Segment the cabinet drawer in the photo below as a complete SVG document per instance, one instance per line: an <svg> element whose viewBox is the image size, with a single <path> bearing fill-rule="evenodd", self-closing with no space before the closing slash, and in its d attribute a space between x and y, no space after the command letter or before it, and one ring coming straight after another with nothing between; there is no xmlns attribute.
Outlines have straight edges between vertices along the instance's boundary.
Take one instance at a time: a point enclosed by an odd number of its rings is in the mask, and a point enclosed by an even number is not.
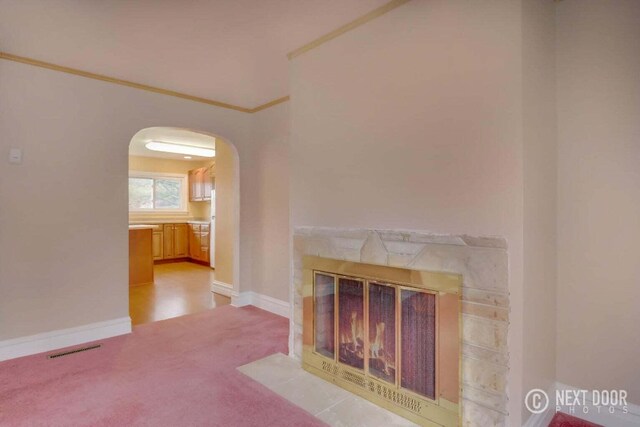
<svg viewBox="0 0 640 427"><path fill-rule="evenodd" d="M200 231L208 233L210 229L210 225L208 224L203 224L201 225L200 226Z"/></svg>

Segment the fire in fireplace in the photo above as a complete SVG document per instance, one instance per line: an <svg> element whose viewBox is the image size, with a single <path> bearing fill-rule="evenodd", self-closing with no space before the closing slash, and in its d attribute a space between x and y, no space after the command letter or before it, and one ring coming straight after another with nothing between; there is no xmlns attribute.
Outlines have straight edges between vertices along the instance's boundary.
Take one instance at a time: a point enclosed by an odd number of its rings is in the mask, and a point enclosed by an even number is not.
<svg viewBox="0 0 640 427"><path fill-rule="evenodd" d="M424 425L458 425L460 418L459 398L460 390L460 276L453 274L428 272L311 257L304 257L304 299L303 366L310 371L403 416Z"/></svg>

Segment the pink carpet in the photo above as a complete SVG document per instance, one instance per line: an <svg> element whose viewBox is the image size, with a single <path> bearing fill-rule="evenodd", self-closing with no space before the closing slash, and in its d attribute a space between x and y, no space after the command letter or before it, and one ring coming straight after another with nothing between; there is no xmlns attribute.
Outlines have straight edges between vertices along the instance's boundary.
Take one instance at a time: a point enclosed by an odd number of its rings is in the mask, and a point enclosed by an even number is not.
<svg viewBox="0 0 640 427"><path fill-rule="evenodd" d="M554 416L548 427L603 427L603 426L586 421L560 412L557 412Z"/></svg>
<svg viewBox="0 0 640 427"><path fill-rule="evenodd" d="M206 312L139 326L129 335L100 341L102 348L49 360L42 354L7 361L0 363L0 426L320 426L322 422L237 371L237 367L274 353L287 351L288 320L253 307L239 308L224 306Z"/></svg>

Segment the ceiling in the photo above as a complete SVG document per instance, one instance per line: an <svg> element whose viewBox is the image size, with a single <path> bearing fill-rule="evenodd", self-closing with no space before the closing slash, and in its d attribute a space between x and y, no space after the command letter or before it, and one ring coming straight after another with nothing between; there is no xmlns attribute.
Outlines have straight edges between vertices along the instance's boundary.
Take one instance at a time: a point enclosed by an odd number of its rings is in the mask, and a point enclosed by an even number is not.
<svg viewBox="0 0 640 427"><path fill-rule="evenodd" d="M0 51L108 76L172 90L248 108L252 108L284 96L288 95L288 62L286 54L388 2L388 0L128 0L0 0Z"/></svg>
<svg viewBox="0 0 640 427"><path fill-rule="evenodd" d="M151 141L155 141L215 149L216 144L216 140L213 136L191 131L186 129L166 127L152 127L141 130L134 135L131 141L129 149L129 155L134 156L163 158L169 159L195 161L199 162L205 160L213 160L212 158L202 157L192 155L190 159L185 159L184 154L179 154L154 151L147 149L145 145Z"/></svg>

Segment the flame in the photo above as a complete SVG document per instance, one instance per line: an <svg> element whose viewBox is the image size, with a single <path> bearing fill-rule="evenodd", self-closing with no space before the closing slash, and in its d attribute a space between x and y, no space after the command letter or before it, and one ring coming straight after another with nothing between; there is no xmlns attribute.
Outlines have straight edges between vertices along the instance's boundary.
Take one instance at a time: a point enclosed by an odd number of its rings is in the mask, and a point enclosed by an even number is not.
<svg viewBox="0 0 640 427"><path fill-rule="evenodd" d="M352 313L351 311L351 318L350 325L351 327L352 341L354 344L354 350L356 349L357 341L358 333L357 335L358 329L358 325L357 312L353 311Z"/></svg>
<svg viewBox="0 0 640 427"><path fill-rule="evenodd" d="M384 353L384 338L385 322L378 322L375 324L376 332L375 339L370 347L371 351L371 357L377 358L382 356Z"/></svg>
<svg viewBox="0 0 640 427"><path fill-rule="evenodd" d="M386 353L384 350L384 346L385 322L377 322L375 325L376 333L374 341L370 344L370 357L379 359L383 362L384 366L384 371L386 375L390 375L391 373L389 370L390 364L387 357Z"/></svg>
<svg viewBox="0 0 640 427"><path fill-rule="evenodd" d="M358 312L352 311L350 314L349 328L343 331L340 336L340 343L354 353L358 358L364 358L364 350L363 346L364 340L364 324L362 319L358 317Z"/></svg>

